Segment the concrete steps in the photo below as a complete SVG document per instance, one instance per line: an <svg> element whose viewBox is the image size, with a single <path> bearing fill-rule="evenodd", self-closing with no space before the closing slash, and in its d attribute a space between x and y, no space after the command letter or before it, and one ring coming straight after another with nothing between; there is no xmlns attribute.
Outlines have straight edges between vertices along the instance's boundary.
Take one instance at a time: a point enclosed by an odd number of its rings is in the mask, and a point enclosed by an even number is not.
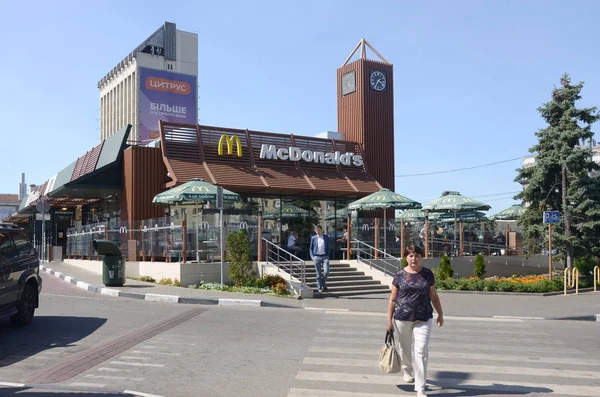
<svg viewBox="0 0 600 397"><path fill-rule="evenodd" d="M315 297L340 297L375 294L381 294L390 293L389 287L367 275L346 263L330 262L330 271L327 282L327 290L320 294L316 291L317 287L316 282L316 271L313 262L306 262L305 274L307 285L315 290Z"/></svg>

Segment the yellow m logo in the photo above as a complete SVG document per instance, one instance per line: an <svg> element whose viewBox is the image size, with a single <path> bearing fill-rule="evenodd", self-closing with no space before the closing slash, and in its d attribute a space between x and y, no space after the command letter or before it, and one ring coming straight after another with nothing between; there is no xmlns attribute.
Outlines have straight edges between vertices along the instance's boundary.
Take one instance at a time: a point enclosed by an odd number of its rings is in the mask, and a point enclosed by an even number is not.
<svg viewBox="0 0 600 397"><path fill-rule="evenodd" d="M197 190L199 192L206 191L204 192L209 192L209 191L208 187L204 186L193 186L192 188L192 192L196 191Z"/></svg>
<svg viewBox="0 0 600 397"><path fill-rule="evenodd" d="M240 140L238 136L234 135L230 137L226 134L223 134L220 138L218 145L218 154L219 156L223 155L223 143L225 142L227 146L227 154L232 155L233 153L233 145L235 141L237 152L237 156L242 158L242 149Z"/></svg>
<svg viewBox="0 0 600 397"><path fill-rule="evenodd" d="M377 195L378 196L373 196L371 199L371 201L378 201L385 200L385 196L381 196Z"/></svg>

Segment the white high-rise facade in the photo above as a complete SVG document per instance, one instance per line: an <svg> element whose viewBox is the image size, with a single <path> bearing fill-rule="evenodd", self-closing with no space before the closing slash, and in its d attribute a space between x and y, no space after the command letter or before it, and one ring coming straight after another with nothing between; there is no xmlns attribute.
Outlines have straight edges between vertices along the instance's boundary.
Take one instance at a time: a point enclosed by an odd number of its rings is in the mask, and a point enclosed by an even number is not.
<svg viewBox="0 0 600 397"><path fill-rule="evenodd" d="M177 30L175 23L166 23L142 43L97 83L100 93L100 139L104 140L129 123L133 126L129 143L144 145L157 137L159 120L197 123L198 96L197 91L198 59L198 34Z"/></svg>

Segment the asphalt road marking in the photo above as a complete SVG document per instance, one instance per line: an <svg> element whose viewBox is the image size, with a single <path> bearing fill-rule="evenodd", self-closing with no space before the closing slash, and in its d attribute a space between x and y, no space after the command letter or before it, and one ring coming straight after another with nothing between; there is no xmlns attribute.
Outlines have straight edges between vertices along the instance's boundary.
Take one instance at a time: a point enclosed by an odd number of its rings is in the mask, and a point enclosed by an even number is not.
<svg viewBox="0 0 600 397"><path fill-rule="evenodd" d="M323 397L398 397L398 394L386 394L364 393L358 393L342 391L324 390L316 389L291 388L287 396L288 397L312 397L316 396Z"/></svg>
<svg viewBox="0 0 600 397"><path fill-rule="evenodd" d="M435 382L444 389L451 387L455 387L459 389L467 389L484 390L488 395L490 391L511 392L519 394L539 393L548 394L555 394L575 396L581 396L598 397L598 386L561 385L544 383L522 382L508 381L504 380L499 383L498 380L470 379L466 381L464 379L442 378ZM386 375L376 375L362 374L355 376L351 376L347 373L315 372L307 371L299 371L296 377L297 380L301 380L315 382L332 382L364 384L391 385L396 386L399 382L398 377Z"/></svg>
<svg viewBox="0 0 600 397"><path fill-rule="evenodd" d="M475 365L445 364L432 363L428 365L428 371L452 371L470 373L479 373L532 376L543 376L560 377L574 379L596 379L600 378L600 371L588 371L557 369L545 369L517 366L505 367L507 366ZM302 364L315 365L353 367L378 368L377 360L334 358L312 357L305 357Z"/></svg>
<svg viewBox="0 0 600 397"><path fill-rule="evenodd" d="M63 382L71 379L80 374L105 362L158 335L179 325L184 323L209 309L196 307L141 328L131 330L129 334L113 338L97 345L92 348L76 353L54 365L50 366L26 376L24 380L28 383L32 383L49 384ZM133 365L142 366L163 367L163 364L124 363L120 365ZM125 362L114 361L110 364Z"/></svg>
<svg viewBox="0 0 600 397"><path fill-rule="evenodd" d="M166 365L165 364L145 363L130 362L118 361L113 361L109 363L115 365L126 365L130 366L147 367L163 367Z"/></svg>
<svg viewBox="0 0 600 397"><path fill-rule="evenodd" d="M159 342L162 344L171 345L191 346L195 346L195 344L193 343L174 342L172 342L160 340ZM155 337L154 339L156 339Z"/></svg>
<svg viewBox="0 0 600 397"><path fill-rule="evenodd" d="M127 369L115 368L103 367L101 367L97 369L97 371L114 372L128 372L131 370Z"/></svg>
<svg viewBox="0 0 600 397"><path fill-rule="evenodd" d="M143 351L134 350L129 352L129 353L134 354L150 354L163 355L176 356L180 356L181 354L182 353L165 352L147 351Z"/></svg>
<svg viewBox="0 0 600 397"><path fill-rule="evenodd" d="M71 382L73 383L69 383L68 386L79 387L99 388L102 388L106 386L106 384L91 383L81 382Z"/></svg>
<svg viewBox="0 0 600 397"><path fill-rule="evenodd" d="M140 392L128 390L124 390L123 393L141 397L163 397L158 395Z"/></svg>
<svg viewBox="0 0 600 397"><path fill-rule="evenodd" d="M149 360L152 358L148 357L144 357L126 356L120 356L117 358L122 359L139 360Z"/></svg>
<svg viewBox="0 0 600 397"><path fill-rule="evenodd" d="M117 380L133 381L140 382L144 380L144 378L132 377L113 376L107 375L86 375L85 378L96 379Z"/></svg>

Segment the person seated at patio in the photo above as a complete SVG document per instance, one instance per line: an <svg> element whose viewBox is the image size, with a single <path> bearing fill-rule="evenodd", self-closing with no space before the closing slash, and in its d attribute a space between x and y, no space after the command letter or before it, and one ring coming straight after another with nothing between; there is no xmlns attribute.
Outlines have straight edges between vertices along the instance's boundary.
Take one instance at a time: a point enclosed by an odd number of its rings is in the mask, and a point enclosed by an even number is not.
<svg viewBox="0 0 600 397"><path fill-rule="evenodd" d="M347 242L348 240L348 235L347 228L344 228L343 230L343 234L341 238L337 239L337 242Z"/></svg>
<svg viewBox="0 0 600 397"><path fill-rule="evenodd" d="M301 252L301 248L297 246L297 232L295 231L291 231L289 237L288 236L287 250L293 254L297 256Z"/></svg>

